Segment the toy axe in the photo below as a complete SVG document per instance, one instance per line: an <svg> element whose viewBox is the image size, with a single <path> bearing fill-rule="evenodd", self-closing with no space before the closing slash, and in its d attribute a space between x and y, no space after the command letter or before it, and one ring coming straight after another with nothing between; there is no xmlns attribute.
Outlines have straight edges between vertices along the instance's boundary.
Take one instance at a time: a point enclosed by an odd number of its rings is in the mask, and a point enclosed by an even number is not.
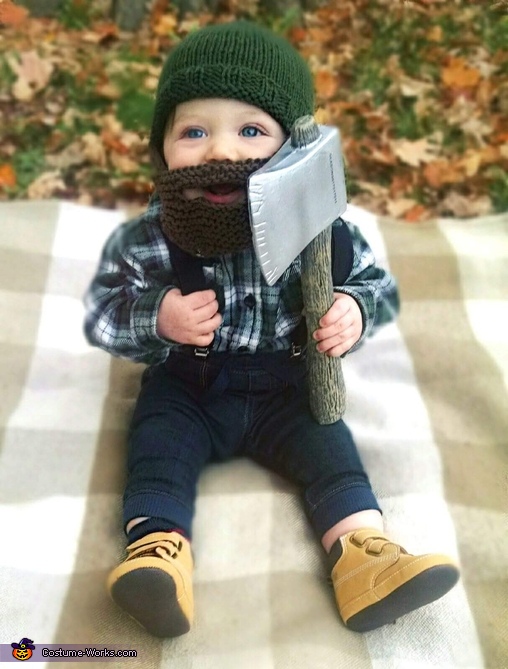
<svg viewBox="0 0 508 669"><path fill-rule="evenodd" d="M308 336L307 357L311 410L316 420L321 424L335 423L344 413L346 395L340 358L334 358L318 352L311 335L318 326L319 319L326 313L333 303L331 244L331 224L345 211L347 204L339 131L331 126L317 125L312 116L303 116L294 123L290 137L273 157L260 169L251 175L248 182L248 197L255 252L268 285L273 285L297 256L301 254L302 272L301 281Z"/></svg>

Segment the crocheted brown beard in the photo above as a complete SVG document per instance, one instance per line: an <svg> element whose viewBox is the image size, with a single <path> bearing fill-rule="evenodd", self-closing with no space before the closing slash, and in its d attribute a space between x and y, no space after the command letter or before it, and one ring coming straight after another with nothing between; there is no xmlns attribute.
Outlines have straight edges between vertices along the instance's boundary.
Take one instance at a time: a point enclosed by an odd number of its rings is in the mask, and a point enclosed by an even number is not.
<svg viewBox="0 0 508 669"><path fill-rule="evenodd" d="M162 205L161 226L167 237L185 251L195 256L208 257L238 252L252 246L252 238L247 197L247 180L250 175L264 165L268 159L251 159L243 161L215 161L208 164L169 170L159 169L154 179ZM225 184L245 190L245 199L235 204L214 204L202 197L188 199L182 194L185 189L208 189Z"/></svg>

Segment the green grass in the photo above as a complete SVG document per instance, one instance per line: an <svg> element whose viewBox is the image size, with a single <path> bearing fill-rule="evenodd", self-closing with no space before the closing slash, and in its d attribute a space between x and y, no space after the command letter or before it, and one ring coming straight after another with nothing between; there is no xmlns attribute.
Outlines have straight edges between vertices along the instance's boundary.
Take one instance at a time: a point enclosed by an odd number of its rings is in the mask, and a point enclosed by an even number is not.
<svg viewBox="0 0 508 669"><path fill-rule="evenodd" d="M111 102L97 93L96 88L98 81L97 75L91 74L86 74L82 77L77 77L70 72L63 69L59 69L54 72L51 80L51 84L54 88L61 89L65 92L69 107L73 107L83 113L88 113L96 111L106 111L111 104Z"/></svg>
<svg viewBox="0 0 508 669"><path fill-rule="evenodd" d="M302 17L302 11L299 5L291 7L281 16L275 16L270 10L266 4L257 18L257 23L263 25L281 36L286 37L291 29L301 23Z"/></svg>
<svg viewBox="0 0 508 669"><path fill-rule="evenodd" d="M492 167L487 173L491 180L489 187L489 194L493 202L495 210L498 212L504 212L508 211L508 175L500 167Z"/></svg>
<svg viewBox="0 0 508 669"><path fill-rule="evenodd" d="M82 0L61 0L61 4L57 16L58 20L68 29L73 30L81 30L89 27L95 17L93 10L90 7L90 2L85 2Z"/></svg>
<svg viewBox="0 0 508 669"><path fill-rule="evenodd" d="M15 81L16 77L8 63L6 59L0 56L0 93L5 96L9 95L10 88Z"/></svg>
<svg viewBox="0 0 508 669"><path fill-rule="evenodd" d="M414 108L415 102L414 98L409 98L405 97L395 101L390 104L390 114L394 135L398 138L406 138L410 140L416 140L428 135L433 131L433 126L432 121L429 116L422 117L417 115Z"/></svg>
<svg viewBox="0 0 508 669"><path fill-rule="evenodd" d="M132 89L124 92L117 104L117 110L116 115L126 129L135 131L141 134L146 134L149 130L151 122L153 109L153 97L141 91Z"/></svg>
<svg viewBox="0 0 508 669"><path fill-rule="evenodd" d="M480 15L475 23L472 27L475 33L491 54L501 50L506 50L508 43L508 15L500 12L488 11Z"/></svg>
<svg viewBox="0 0 508 669"><path fill-rule="evenodd" d="M355 93L366 91L371 91L373 98L374 105L380 105L384 102L386 95L386 90L391 82L389 77L385 74L383 66L376 61L369 58L359 58L353 69L353 79L352 88Z"/></svg>
<svg viewBox="0 0 508 669"><path fill-rule="evenodd" d="M45 163L45 153L43 147L35 145L35 147L27 147L16 152L12 158L12 164L17 178L16 191L25 192L27 187L44 171Z"/></svg>

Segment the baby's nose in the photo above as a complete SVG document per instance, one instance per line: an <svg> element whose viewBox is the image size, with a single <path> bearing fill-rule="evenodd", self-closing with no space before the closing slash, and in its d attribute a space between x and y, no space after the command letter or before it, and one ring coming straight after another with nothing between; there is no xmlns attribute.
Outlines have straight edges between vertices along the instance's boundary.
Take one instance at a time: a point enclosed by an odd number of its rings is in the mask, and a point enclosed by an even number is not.
<svg viewBox="0 0 508 669"><path fill-rule="evenodd" d="M233 142L230 141L226 138L217 138L210 141L207 148L206 157L207 162L211 161L226 160L230 160L234 161L239 159L238 151Z"/></svg>

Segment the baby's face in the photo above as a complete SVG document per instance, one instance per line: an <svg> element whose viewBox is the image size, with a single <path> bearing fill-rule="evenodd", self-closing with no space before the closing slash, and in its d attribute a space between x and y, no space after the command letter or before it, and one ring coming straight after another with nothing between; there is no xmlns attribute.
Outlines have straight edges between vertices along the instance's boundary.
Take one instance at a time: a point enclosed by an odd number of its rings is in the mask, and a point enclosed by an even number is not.
<svg viewBox="0 0 508 669"><path fill-rule="evenodd" d="M172 121L167 128L164 143L164 155L169 169L202 165L212 161L225 160L239 161L243 160L269 158L278 150L285 140L284 130L271 116L259 108L243 102L230 99L209 98L194 100L177 105ZM222 184L211 191L200 189L187 189L183 194L189 199L203 197L215 204L235 204L246 196L243 189L228 189L228 184Z"/></svg>

